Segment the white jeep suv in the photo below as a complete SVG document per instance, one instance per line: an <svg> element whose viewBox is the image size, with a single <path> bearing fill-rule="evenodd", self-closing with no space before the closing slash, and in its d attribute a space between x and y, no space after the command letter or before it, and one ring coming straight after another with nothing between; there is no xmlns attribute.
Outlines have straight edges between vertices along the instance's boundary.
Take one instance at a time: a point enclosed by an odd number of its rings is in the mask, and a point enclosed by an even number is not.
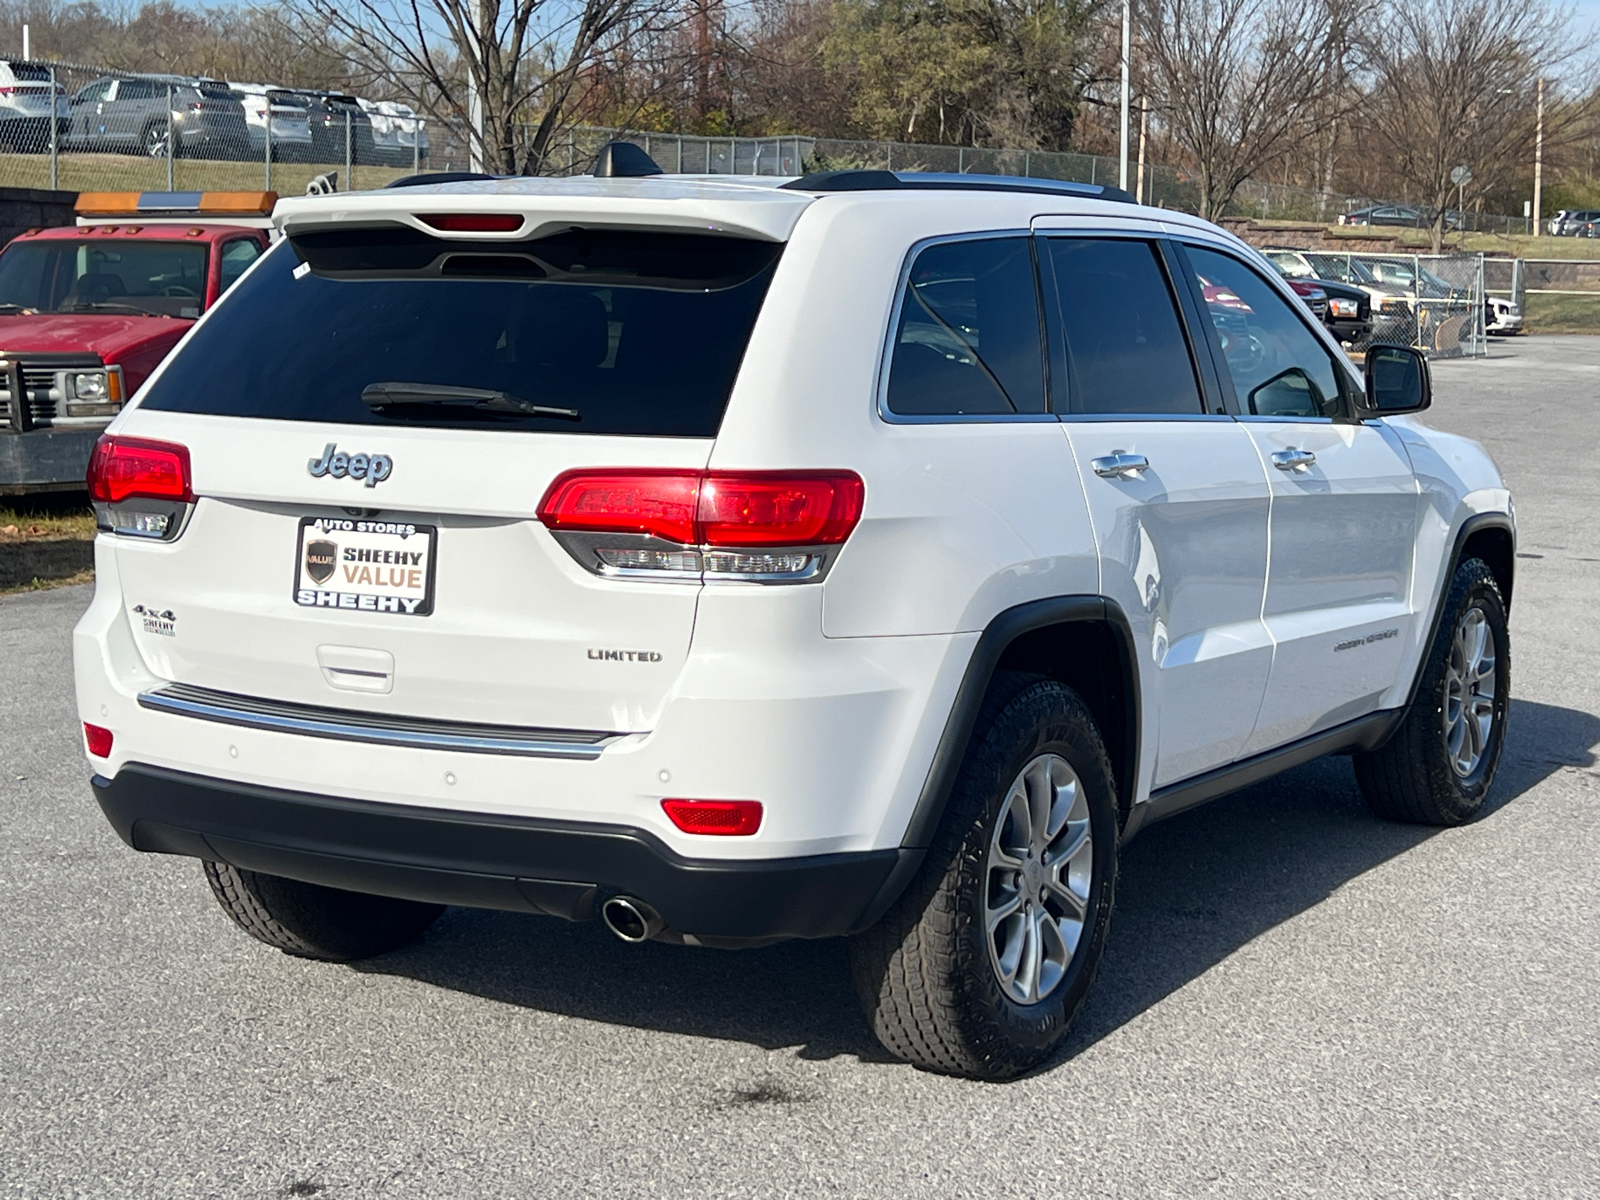
<svg viewBox="0 0 1600 1200"><path fill-rule="evenodd" d="M1009 1078L1047 1059L1080 1012L1105 946L1121 844L1148 823L1325 753L1354 753L1360 787L1380 815L1450 825L1481 810L1503 746L1514 542L1510 495L1482 448L1402 416L1430 403L1427 363L1408 348L1375 348L1364 380L1263 259L1217 227L1092 186L854 171L783 180L622 175L454 183L287 201L278 208L283 237L194 329L100 440L89 475L99 519L96 597L75 631L77 697L99 804L134 849L198 857L225 912L254 937L295 955L349 961L412 941L450 904L603 920L622 938L724 948L848 934L861 1002L886 1047L922 1067L981 1078Z"/></svg>

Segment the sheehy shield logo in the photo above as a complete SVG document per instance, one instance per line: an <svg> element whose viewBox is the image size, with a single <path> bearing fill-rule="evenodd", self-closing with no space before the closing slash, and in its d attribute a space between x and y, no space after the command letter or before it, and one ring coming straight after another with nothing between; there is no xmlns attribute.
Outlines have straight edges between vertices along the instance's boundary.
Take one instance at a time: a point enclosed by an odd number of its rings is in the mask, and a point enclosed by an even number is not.
<svg viewBox="0 0 1600 1200"><path fill-rule="evenodd" d="M319 585L327 581L334 573L336 566L338 549L337 544L331 541L318 539L307 543L305 566L306 572L313 582Z"/></svg>

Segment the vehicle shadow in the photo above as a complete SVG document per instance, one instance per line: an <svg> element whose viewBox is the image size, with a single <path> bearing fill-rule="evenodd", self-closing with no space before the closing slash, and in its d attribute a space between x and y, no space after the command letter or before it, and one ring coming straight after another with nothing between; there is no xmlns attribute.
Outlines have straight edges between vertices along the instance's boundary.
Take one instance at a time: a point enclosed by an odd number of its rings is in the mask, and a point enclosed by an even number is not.
<svg viewBox="0 0 1600 1200"><path fill-rule="evenodd" d="M1346 882L1424 842L1439 830L1378 821L1365 810L1348 759L1323 759L1154 826L1135 839L1124 855L1113 931L1098 982L1077 1028L1057 1063L1096 1043L1268 930L1321 902ZM823 1059L843 1055L888 1062L855 1003L843 940L794 942L738 953L619 943L597 921L582 925L517 914L453 909L414 947L353 966L351 970L396 975L517 1006L618 1025L744 1042L768 1049L797 1046L801 1058ZM1600 719L1586 712L1514 700L1507 747L1487 819L1562 767L1593 766Z"/></svg>

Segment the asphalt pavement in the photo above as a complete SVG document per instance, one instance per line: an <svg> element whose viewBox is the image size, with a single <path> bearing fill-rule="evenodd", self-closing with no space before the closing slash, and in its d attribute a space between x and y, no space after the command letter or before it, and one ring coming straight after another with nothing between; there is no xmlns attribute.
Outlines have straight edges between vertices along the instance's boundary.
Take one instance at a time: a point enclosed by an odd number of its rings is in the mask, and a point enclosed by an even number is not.
<svg viewBox="0 0 1600 1200"><path fill-rule="evenodd" d="M893 1062L876 1046L852 996L842 942L794 943L743 953L620 944L599 925L454 909L415 947L354 967L296 961L247 939L216 909L195 861L132 853L114 835L90 797L72 698L68 632L90 596L84 587L0 599L0 1196L57 1197L1032 1196L1592 1196L1600 1194L1600 652L1594 629L1600 578L1600 473L1593 458L1600 401L1600 338L1525 338L1496 345L1488 361L1437 363L1433 424L1483 440L1509 477L1520 523L1510 738L1489 814L1449 832L1382 823L1365 813L1344 759L1313 764L1150 829L1127 849L1106 966L1077 1033L1054 1065L1009 1086L945 1079Z"/></svg>

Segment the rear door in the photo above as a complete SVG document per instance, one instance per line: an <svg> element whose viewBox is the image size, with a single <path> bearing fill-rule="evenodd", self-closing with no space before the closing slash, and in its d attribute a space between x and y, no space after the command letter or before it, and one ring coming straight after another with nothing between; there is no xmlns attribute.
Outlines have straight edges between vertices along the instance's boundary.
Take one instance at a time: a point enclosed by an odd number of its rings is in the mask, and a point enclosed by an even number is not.
<svg viewBox="0 0 1600 1200"><path fill-rule="evenodd" d="M147 389L117 432L186 445L199 500L183 533L173 542L116 539L117 566L127 610L174 614L169 622L130 621L148 667L164 680L282 701L497 724L611 731L648 730L687 654L699 589L699 575L645 580L605 568L594 547L564 548L535 516L554 479L569 468L703 468L781 245L681 233L582 231L517 244L454 241L395 226L290 238L227 295Z"/></svg>
<svg viewBox="0 0 1600 1200"><path fill-rule="evenodd" d="M1239 419L1266 464L1272 488L1270 565L1263 618L1276 646L1271 677L1248 753L1264 751L1366 714L1395 682L1411 636L1410 583L1420 495L1409 458L1397 436L1380 422L1362 423L1350 420L1349 395L1356 385L1347 368L1322 342L1294 306L1242 259L1216 248L1189 245L1184 249L1210 309L1216 351L1237 400Z"/></svg>
<svg viewBox="0 0 1600 1200"><path fill-rule="evenodd" d="M1211 369L1186 334L1174 288L1178 281L1164 243L1152 239L1052 233L1040 237L1052 306L1052 394L1086 490L1101 560L1101 592L1118 603L1133 628L1140 661L1146 745L1155 747L1153 777L1140 788L1160 787L1229 763L1241 753L1256 721L1271 662L1271 642L1260 619L1267 564L1268 490L1258 456L1245 429L1209 401L1214 385L1202 386L1199 368Z"/></svg>

